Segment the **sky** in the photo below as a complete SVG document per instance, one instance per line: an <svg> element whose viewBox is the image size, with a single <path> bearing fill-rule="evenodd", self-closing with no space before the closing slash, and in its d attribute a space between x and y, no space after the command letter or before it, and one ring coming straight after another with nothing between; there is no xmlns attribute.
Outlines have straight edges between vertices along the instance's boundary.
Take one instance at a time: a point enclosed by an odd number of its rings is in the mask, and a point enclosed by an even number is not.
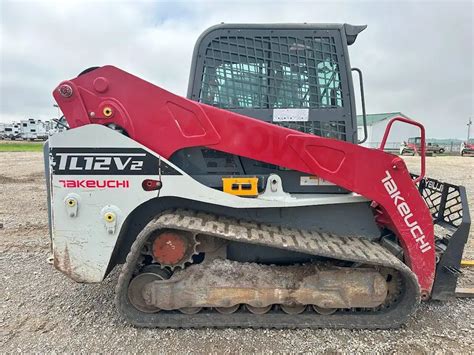
<svg viewBox="0 0 474 355"><path fill-rule="evenodd" d="M186 95L192 53L195 41L206 28L219 23L270 23L287 22L368 24L368 28L358 36L356 43L349 47L351 65L360 68L364 74L367 113L392 112L400 111L412 118L421 121L426 127L428 136L434 138L466 138L468 117L474 118L474 70L473 1L251 1L64 1L16 1L0 0L0 123L29 118L49 119L57 116L51 92L60 81L75 77L85 68L110 64L121 68L179 95Z"/></svg>

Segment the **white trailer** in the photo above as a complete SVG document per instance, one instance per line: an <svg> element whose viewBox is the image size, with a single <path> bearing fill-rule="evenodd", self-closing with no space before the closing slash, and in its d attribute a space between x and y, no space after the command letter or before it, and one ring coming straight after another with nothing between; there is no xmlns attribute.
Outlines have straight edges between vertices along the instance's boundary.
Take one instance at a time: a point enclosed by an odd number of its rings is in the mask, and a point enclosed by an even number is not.
<svg viewBox="0 0 474 355"><path fill-rule="evenodd" d="M20 138L20 124L15 122L12 122L12 123L4 125L2 137L4 139L9 139L14 140Z"/></svg>
<svg viewBox="0 0 474 355"><path fill-rule="evenodd" d="M46 128L46 124L40 120L36 120L31 118L27 120L23 120L19 123L21 123L20 134L22 139L26 140L47 139L48 137L48 132Z"/></svg>

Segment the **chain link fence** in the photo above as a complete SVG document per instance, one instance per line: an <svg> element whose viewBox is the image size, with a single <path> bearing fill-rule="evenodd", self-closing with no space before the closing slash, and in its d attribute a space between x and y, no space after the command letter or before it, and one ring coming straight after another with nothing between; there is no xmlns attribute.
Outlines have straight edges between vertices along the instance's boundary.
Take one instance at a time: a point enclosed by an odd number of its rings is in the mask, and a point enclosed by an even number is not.
<svg viewBox="0 0 474 355"><path fill-rule="evenodd" d="M457 142L451 142L446 144L438 143L437 144L439 147L444 149L444 155L460 155L461 143ZM398 154L400 150L400 148L401 142L387 142L384 151ZM380 146L380 142L370 142L365 145L366 146L372 148L377 148Z"/></svg>

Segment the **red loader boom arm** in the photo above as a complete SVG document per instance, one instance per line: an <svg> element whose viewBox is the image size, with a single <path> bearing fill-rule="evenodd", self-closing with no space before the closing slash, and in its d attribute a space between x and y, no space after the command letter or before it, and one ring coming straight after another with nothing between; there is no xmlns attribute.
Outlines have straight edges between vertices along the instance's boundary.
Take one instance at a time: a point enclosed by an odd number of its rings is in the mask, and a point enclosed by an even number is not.
<svg viewBox="0 0 474 355"><path fill-rule="evenodd" d="M379 224L394 231L402 245L406 262L418 278L423 298L428 298L434 281L435 265L434 231L432 217L402 159L377 149L370 149L346 142L303 133L195 102L176 95L112 66L105 66L60 84L54 91L54 96L72 128L90 124L115 124L123 128L131 138L166 158L182 148L202 146L322 177L326 180L363 196L373 201Z"/></svg>

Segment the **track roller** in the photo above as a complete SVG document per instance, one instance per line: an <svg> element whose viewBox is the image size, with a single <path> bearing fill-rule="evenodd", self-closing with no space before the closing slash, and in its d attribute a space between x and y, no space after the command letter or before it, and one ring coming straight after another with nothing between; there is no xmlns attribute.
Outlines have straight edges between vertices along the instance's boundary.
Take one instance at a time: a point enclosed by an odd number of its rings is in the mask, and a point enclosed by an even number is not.
<svg viewBox="0 0 474 355"><path fill-rule="evenodd" d="M235 305L230 307L216 307L215 310L220 313L223 314L231 314L235 312L239 309L240 305L238 304Z"/></svg>
<svg viewBox="0 0 474 355"><path fill-rule="evenodd" d="M252 313L254 314L261 315L266 313L271 310L272 306L273 305L269 305L264 307L255 307L250 305L246 305L247 310Z"/></svg>
<svg viewBox="0 0 474 355"><path fill-rule="evenodd" d="M306 307L305 305L294 305L290 306L286 305L280 305L280 306L283 311L284 312L288 314L299 314L305 311Z"/></svg>
<svg viewBox="0 0 474 355"><path fill-rule="evenodd" d="M336 312L337 310L337 308L326 308L320 307L316 305L312 305L313 310L317 313L323 315L330 315Z"/></svg>
<svg viewBox="0 0 474 355"><path fill-rule="evenodd" d="M184 314L191 315L195 314L201 311L202 307L182 307L184 308L179 308L179 311Z"/></svg>

